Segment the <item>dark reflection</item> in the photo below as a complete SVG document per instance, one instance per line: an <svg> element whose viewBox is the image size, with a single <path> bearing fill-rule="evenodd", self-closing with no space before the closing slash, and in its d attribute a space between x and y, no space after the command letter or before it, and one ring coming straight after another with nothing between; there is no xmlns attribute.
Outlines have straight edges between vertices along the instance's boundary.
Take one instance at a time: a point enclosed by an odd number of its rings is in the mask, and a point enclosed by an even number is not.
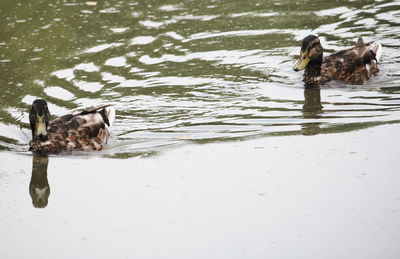
<svg viewBox="0 0 400 259"><path fill-rule="evenodd" d="M302 109L303 115L305 119L317 119L322 112L323 107L321 104L320 88L319 87L315 87L313 88L306 88L304 91L304 104ZM307 135L316 135L320 133L320 122L308 122L302 124L302 134Z"/></svg>
<svg viewBox="0 0 400 259"><path fill-rule="evenodd" d="M38 154L33 154L32 174L31 179L29 187L29 192L32 199L32 203L35 208L44 208L47 206L50 193L50 188L47 177L48 157L44 155Z"/></svg>

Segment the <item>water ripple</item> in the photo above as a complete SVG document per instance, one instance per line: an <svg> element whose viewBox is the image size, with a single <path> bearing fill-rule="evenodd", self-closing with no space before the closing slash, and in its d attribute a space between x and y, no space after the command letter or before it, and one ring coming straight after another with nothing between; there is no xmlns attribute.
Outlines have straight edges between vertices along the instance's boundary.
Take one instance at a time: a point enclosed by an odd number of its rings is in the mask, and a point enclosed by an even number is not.
<svg viewBox="0 0 400 259"><path fill-rule="evenodd" d="M113 139L105 154L140 152L188 142L220 141L260 136L337 133L383 124L400 122L400 76L398 69L400 62L399 26L400 20L399 3L395 1L366 2L342 1L339 7L336 2L310 1L301 5L295 2L206 2L185 2L162 4L140 1L129 3L125 1L114 0L94 5L57 3L51 8L39 8L37 23L18 10L6 15L5 30L21 29L14 35L1 40L0 66L3 70L1 81L3 89L0 111L0 149L24 151L29 140L28 109L34 98L47 98L52 115L60 115L86 107L110 103L117 108L117 120L113 128ZM380 74L363 86L351 86L340 83L334 83L320 90L303 88L301 74L291 71L293 59L299 52L299 41L309 33L318 34L327 53L352 45L360 34L368 41L378 39L384 47ZM25 8L34 8L30 2ZM47 44L49 36L53 42Z"/></svg>

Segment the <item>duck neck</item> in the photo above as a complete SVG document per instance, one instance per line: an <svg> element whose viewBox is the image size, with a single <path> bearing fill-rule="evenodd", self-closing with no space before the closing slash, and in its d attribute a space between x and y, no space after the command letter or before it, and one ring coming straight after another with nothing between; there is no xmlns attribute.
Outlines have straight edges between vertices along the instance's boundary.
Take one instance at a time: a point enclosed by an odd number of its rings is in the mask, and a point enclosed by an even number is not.
<svg viewBox="0 0 400 259"><path fill-rule="evenodd" d="M322 56L322 55L318 57L311 60L310 61L307 65L305 69L304 77L317 77L321 75L321 74Z"/></svg>
<svg viewBox="0 0 400 259"><path fill-rule="evenodd" d="M311 85L318 84L321 79L321 71L322 59L323 61L322 55L312 60L308 63L308 64L305 69L303 81L307 84Z"/></svg>

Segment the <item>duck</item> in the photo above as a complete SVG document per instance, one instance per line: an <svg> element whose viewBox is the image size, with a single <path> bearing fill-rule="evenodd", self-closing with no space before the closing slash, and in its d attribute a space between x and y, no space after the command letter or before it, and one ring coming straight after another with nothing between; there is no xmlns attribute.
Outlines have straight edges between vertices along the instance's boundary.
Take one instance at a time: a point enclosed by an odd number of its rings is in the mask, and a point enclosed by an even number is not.
<svg viewBox="0 0 400 259"><path fill-rule="evenodd" d="M303 81L306 86L316 86L325 84L332 80L336 80L355 85L361 85L368 81L373 75L377 75L379 71L378 65L381 55L382 49L382 45L377 41L365 43L362 37L359 37L356 45L351 48L342 50L325 57L323 57L323 49L319 38L314 35L309 35L302 40L302 44L300 52L300 57L293 67L294 71L305 70L303 77Z"/></svg>
<svg viewBox="0 0 400 259"><path fill-rule="evenodd" d="M115 119L115 108L111 105L104 105L84 110L75 114L67 114L50 121L50 114L47 103L43 98L34 100L30 109L29 116L30 127L32 132L32 139L29 144L29 150L35 152L47 154L54 153L70 152L74 150L81 150L85 151L94 150L98 151L103 149L107 143L110 136L110 128Z"/></svg>

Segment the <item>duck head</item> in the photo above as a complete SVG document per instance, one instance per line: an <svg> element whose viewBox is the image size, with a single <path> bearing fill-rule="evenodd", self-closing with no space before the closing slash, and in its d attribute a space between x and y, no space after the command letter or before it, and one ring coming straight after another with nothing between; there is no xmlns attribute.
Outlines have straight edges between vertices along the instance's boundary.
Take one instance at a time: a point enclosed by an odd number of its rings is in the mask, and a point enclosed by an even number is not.
<svg viewBox="0 0 400 259"><path fill-rule="evenodd" d="M45 141L48 139L47 136L47 129L49 122L50 118L50 114L48 108L47 102L45 100L41 99L36 99L32 104L31 111L30 109L29 119L32 132L32 139L34 140Z"/></svg>
<svg viewBox="0 0 400 259"><path fill-rule="evenodd" d="M313 64L317 66L322 64L323 53L323 49L321 45L320 41L318 37L313 35L309 35L303 39L300 53L300 57L299 59L295 64L293 68L294 71L298 71L303 70L308 66Z"/></svg>

